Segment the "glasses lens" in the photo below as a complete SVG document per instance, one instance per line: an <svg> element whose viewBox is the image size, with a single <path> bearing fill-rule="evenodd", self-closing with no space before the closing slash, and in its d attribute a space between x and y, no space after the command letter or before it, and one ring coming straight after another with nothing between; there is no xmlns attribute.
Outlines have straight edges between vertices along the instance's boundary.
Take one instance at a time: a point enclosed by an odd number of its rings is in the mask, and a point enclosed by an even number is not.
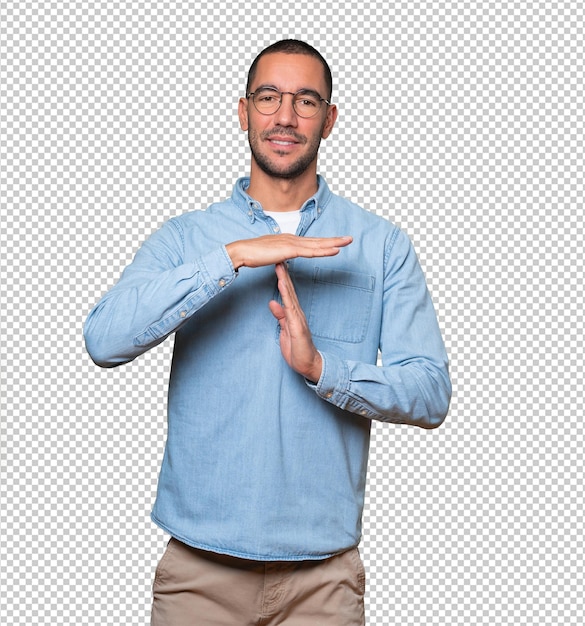
<svg viewBox="0 0 585 626"><path fill-rule="evenodd" d="M262 89L253 94L253 102L259 112L265 114L271 114L277 111L280 105L281 96L278 91L271 89Z"/></svg>
<svg viewBox="0 0 585 626"><path fill-rule="evenodd" d="M297 94L294 99L294 109L299 116L306 118L312 117L317 114L321 106L321 100L317 97L311 94Z"/></svg>

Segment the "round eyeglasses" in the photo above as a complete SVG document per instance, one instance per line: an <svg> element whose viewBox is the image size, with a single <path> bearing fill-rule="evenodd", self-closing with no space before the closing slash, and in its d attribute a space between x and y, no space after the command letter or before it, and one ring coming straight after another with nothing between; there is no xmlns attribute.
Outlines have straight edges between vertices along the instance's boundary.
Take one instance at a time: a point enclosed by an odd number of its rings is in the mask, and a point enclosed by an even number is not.
<svg viewBox="0 0 585 626"><path fill-rule="evenodd" d="M311 118L318 114L321 109L323 101L330 106L330 101L323 98L316 92L308 90L301 90L295 93L289 92L281 92L272 88L260 88L259 90L248 94L247 98L251 98L257 111L264 115L270 115L276 113L279 109L282 103L283 95L291 95L293 109L297 115L303 118Z"/></svg>

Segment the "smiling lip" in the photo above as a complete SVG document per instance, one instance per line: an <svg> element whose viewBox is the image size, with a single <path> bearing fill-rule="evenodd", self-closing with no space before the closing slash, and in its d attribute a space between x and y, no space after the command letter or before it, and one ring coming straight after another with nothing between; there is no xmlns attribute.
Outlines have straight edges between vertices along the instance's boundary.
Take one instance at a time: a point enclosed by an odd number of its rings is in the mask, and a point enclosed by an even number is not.
<svg viewBox="0 0 585 626"><path fill-rule="evenodd" d="M275 148L282 149L292 148L306 142L302 136L297 136L292 129L271 129L273 130L263 132L263 139L264 139Z"/></svg>
<svg viewBox="0 0 585 626"><path fill-rule="evenodd" d="M279 146L283 146L283 147L295 145L298 143L295 139L288 137L273 136L268 138L269 142Z"/></svg>

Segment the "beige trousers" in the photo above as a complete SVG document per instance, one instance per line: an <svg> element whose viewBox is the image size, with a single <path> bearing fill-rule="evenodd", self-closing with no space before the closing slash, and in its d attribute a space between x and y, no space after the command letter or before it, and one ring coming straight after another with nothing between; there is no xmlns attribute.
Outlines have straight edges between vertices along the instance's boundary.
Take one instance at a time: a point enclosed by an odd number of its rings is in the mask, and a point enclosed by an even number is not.
<svg viewBox="0 0 585 626"><path fill-rule="evenodd" d="M221 555L192 548L172 538L157 567L153 587L151 626L365 626L364 607L365 575L363 564L356 548L325 560L292 562L261 562Z"/></svg>

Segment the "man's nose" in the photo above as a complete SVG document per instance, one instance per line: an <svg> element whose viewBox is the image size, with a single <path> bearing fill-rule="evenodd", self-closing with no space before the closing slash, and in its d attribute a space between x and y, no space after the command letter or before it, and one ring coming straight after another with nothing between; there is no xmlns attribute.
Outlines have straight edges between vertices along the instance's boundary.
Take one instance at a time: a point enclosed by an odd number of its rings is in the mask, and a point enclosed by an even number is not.
<svg viewBox="0 0 585 626"><path fill-rule="evenodd" d="M294 109L293 102L294 94L283 93L281 97L282 98L280 106L276 113L274 114L275 120L275 124L285 126L297 126L297 115Z"/></svg>

